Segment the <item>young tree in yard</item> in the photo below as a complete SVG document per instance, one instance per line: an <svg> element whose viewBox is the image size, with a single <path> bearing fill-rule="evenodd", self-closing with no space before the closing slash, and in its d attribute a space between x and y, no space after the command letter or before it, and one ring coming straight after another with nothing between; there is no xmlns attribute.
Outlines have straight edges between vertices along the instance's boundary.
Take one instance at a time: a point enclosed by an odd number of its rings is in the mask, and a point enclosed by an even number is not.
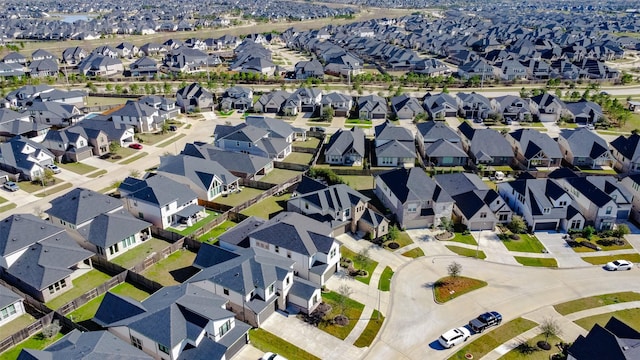
<svg viewBox="0 0 640 360"><path fill-rule="evenodd" d="M456 278L461 274L462 270L462 266L458 263L454 261L448 265L447 269L449 276L455 279Z"/></svg>
<svg viewBox="0 0 640 360"><path fill-rule="evenodd" d="M453 229L453 221L449 218L443 217L439 220L441 220L441 224L440 225L443 230L447 232L451 232Z"/></svg>
<svg viewBox="0 0 640 360"><path fill-rule="evenodd" d="M389 227L388 233L387 235L389 240L393 241L397 239L399 235L399 231L400 232L397 226L395 225L391 225L393 226Z"/></svg>
<svg viewBox="0 0 640 360"><path fill-rule="evenodd" d="M625 224L618 224L615 233L618 238L623 238L625 235L630 234L630 228Z"/></svg>
<svg viewBox="0 0 640 360"><path fill-rule="evenodd" d="M55 181L54 174L54 172L50 169L46 168L44 169L43 178L44 182L43 180L45 186L51 182L51 181Z"/></svg>
<svg viewBox="0 0 640 360"><path fill-rule="evenodd" d="M340 314L344 316L347 306L347 302L349 298L350 295L353 294L353 290L347 285L343 284L338 287L337 293L341 296L338 299L338 305L340 309Z"/></svg>
<svg viewBox="0 0 640 360"><path fill-rule="evenodd" d="M539 327L543 336L545 336L545 340L539 345L542 348L547 350L550 348L550 344L548 342L549 337L558 336L562 333L561 329L557 321L551 318L546 318L540 323Z"/></svg>
<svg viewBox="0 0 640 360"><path fill-rule="evenodd" d="M141 172L140 171L136 169L131 169L129 173L129 176L135 178L140 178L141 174Z"/></svg>
<svg viewBox="0 0 640 360"><path fill-rule="evenodd" d="M334 114L334 109L330 106L328 106L322 109L321 117L322 121L326 122L330 122L333 120Z"/></svg>
<svg viewBox="0 0 640 360"><path fill-rule="evenodd" d="M509 223L508 228L514 233L524 233L526 230L526 224L523 219L523 218L515 214L512 218L511 222Z"/></svg>
<svg viewBox="0 0 640 360"><path fill-rule="evenodd" d="M117 153L118 151L121 147L117 142L113 141L109 143L109 152L113 154Z"/></svg>
<svg viewBox="0 0 640 360"><path fill-rule="evenodd" d="M355 258L355 260L359 262L363 268L364 268L368 267L371 262L371 260L369 257L369 249L367 248L363 248L363 249L359 251Z"/></svg>
<svg viewBox="0 0 640 360"><path fill-rule="evenodd" d="M585 239L590 240L594 233L595 233L595 229L591 226L588 226L583 229L583 233L582 233Z"/></svg>
<svg viewBox="0 0 640 360"><path fill-rule="evenodd" d="M137 94L139 91L139 85L135 83L131 83L129 87L132 94Z"/></svg>

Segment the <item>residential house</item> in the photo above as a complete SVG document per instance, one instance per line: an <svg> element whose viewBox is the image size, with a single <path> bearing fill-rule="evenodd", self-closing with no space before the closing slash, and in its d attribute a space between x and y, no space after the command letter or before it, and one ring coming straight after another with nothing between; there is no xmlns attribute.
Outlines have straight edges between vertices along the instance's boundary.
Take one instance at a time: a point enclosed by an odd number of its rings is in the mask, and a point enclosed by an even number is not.
<svg viewBox="0 0 640 360"><path fill-rule="evenodd" d="M324 72L336 76L344 76L351 77L349 76L360 74L363 70L364 62L359 58L353 54L348 52L344 52L341 54L337 55L330 58L326 59L326 63L324 67Z"/></svg>
<svg viewBox="0 0 640 360"><path fill-rule="evenodd" d="M437 175L433 178L442 188L442 189L452 197L455 203L453 213L455 218L459 218L461 223L465 225L470 231L483 230L493 230L498 223L506 224L511 221L512 211L507 204L496 191L491 189L475 174L463 173L453 173Z"/></svg>
<svg viewBox="0 0 640 360"><path fill-rule="evenodd" d="M286 310L289 300L289 294L294 282L294 261L281 257L259 248L242 248L228 249L208 244L202 244L192 265L201 271L189 279L189 283L211 290L219 296L229 301L227 308L237 314L237 317L255 327L260 327L264 321L277 310ZM318 296L316 303L312 308L304 307L303 311L309 314L320 302L319 292L320 288L316 285Z"/></svg>
<svg viewBox="0 0 640 360"><path fill-rule="evenodd" d="M569 102L565 103L566 108L575 122L580 123L594 124L600 121L604 118L604 115L601 106L594 102L583 99L577 102Z"/></svg>
<svg viewBox="0 0 640 360"><path fill-rule="evenodd" d="M457 75L462 79L469 79L474 77L478 77L482 81L488 81L492 80L497 77L501 70L496 69L493 65L488 64L484 59L477 59L460 65L458 68Z"/></svg>
<svg viewBox="0 0 640 360"><path fill-rule="evenodd" d="M273 113L275 114L281 112L283 106L286 101L291 95L291 94L285 91L275 90L268 93L262 94L254 104L253 108L255 112L260 113Z"/></svg>
<svg viewBox="0 0 640 360"><path fill-rule="evenodd" d="M443 76L451 74L451 69L444 63L438 60L432 58L428 58L417 62L413 71L414 72L419 74L423 74L434 77L437 76Z"/></svg>
<svg viewBox="0 0 640 360"><path fill-rule="evenodd" d="M73 288L72 280L90 270L92 253L81 248L64 228L54 225L31 214L14 214L0 221L0 266L3 270L3 277L6 281L39 300L45 302Z"/></svg>
<svg viewBox="0 0 640 360"><path fill-rule="evenodd" d="M82 360L90 360L96 358L100 358L107 359L116 357L123 360L153 360L154 358L133 346L129 341L125 341L105 330L81 332L80 330L75 329L42 350L23 348L18 356L17 360L44 360L60 358Z"/></svg>
<svg viewBox="0 0 640 360"><path fill-rule="evenodd" d="M60 127L74 125L78 120L84 116L83 112L74 105L61 103L53 101L35 101L26 107L25 112L29 114L32 121L42 124Z"/></svg>
<svg viewBox="0 0 640 360"><path fill-rule="evenodd" d="M124 106L114 111L110 114L113 122L117 126L129 125L135 128L136 131L142 133L153 132L161 129L164 120L160 118L158 109L141 102L129 100Z"/></svg>
<svg viewBox="0 0 640 360"><path fill-rule="evenodd" d="M500 70L500 79L507 81L512 81L525 79L527 76L527 68L518 61L516 60L506 60L496 65Z"/></svg>
<svg viewBox="0 0 640 360"><path fill-rule="evenodd" d="M565 103L557 97L548 93L544 93L530 98L530 105L531 113L537 117L540 122L557 122L563 116L571 117L572 115L568 110Z"/></svg>
<svg viewBox="0 0 640 360"><path fill-rule="evenodd" d="M32 56L32 61L49 60L53 60L57 63L57 58L51 53L45 50L41 49L38 49L33 52L32 53L31 58Z"/></svg>
<svg viewBox="0 0 640 360"><path fill-rule="evenodd" d="M62 53L62 62L69 65L75 65L79 64L82 60L88 56L87 51L78 46L74 47L66 48Z"/></svg>
<svg viewBox="0 0 640 360"><path fill-rule="evenodd" d="M375 176L375 194L396 218L397 221L402 229L425 228L440 225L442 218L450 219L453 211L454 200L435 181L428 177L422 168L400 168L385 172Z"/></svg>
<svg viewBox="0 0 640 360"><path fill-rule="evenodd" d="M458 128L458 132L461 136L462 144L464 149L469 155L472 162L477 165L502 166L509 166L513 163L514 157L513 149L508 141L498 132L492 129L478 129L474 128L467 122L463 122Z"/></svg>
<svg viewBox="0 0 640 360"><path fill-rule="evenodd" d="M4 286L0 285L0 326L6 325L8 323L26 313L22 297L14 292L8 288Z"/></svg>
<svg viewBox="0 0 640 360"><path fill-rule="evenodd" d="M129 65L129 70L130 76L137 77L145 77L152 78L158 74L158 66L157 62L153 59L145 56L138 59Z"/></svg>
<svg viewBox="0 0 640 360"><path fill-rule="evenodd" d="M78 69L81 74L88 76L111 76L121 74L124 72L124 67L120 59L96 53L92 53L78 64Z"/></svg>
<svg viewBox="0 0 640 360"><path fill-rule="evenodd" d="M249 109L253 108L253 90L249 88L240 86L234 86L227 89L222 96L220 103L220 109L224 111L232 110L240 110L245 111Z"/></svg>
<svg viewBox="0 0 640 360"><path fill-rule="evenodd" d="M2 62L6 64L19 64L25 66L27 63L27 58L23 55L17 52L10 52L2 58Z"/></svg>
<svg viewBox="0 0 640 360"><path fill-rule="evenodd" d="M315 78L322 79L324 76L324 69L322 64L318 60L314 59L310 61L301 61L295 64L294 69L295 78L300 80L304 80L308 78Z"/></svg>
<svg viewBox="0 0 640 360"><path fill-rule="evenodd" d="M340 129L330 137L328 144L325 147L325 152L324 154L326 163L335 165L358 166L362 166L365 155L365 135L363 130L359 127L352 127L351 130Z"/></svg>
<svg viewBox="0 0 640 360"><path fill-rule="evenodd" d="M472 92L470 93L460 93L456 94L459 114L466 119L486 119L491 111L491 102L485 96Z"/></svg>
<svg viewBox="0 0 640 360"><path fill-rule="evenodd" d="M499 193L515 213L521 215L532 231L544 230L554 231L560 228L567 230L574 229L581 230L586 224L586 219L580 212L577 206L572 205L572 198L555 179L520 179L513 181L500 183L497 185Z"/></svg>
<svg viewBox="0 0 640 360"><path fill-rule="evenodd" d="M426 113L422 106L417 99L404 94L391 98L391 106L397 118L401 120L413 119L419 114Z"/></svg>
<svg viewBox="0 0 640 360"><path fill-rule="evenodd" d="M5 141L9 141L15 137L22 136L36 142L42 141L42 140L48 131L50 126L43 124L32 122L27 112L19 113L7 108L0 108L0 140Z"/></svg>
<svg viewBox="0 0 640 360"><path fill-rule="evenodd" d="M211 160L217 162L234 175L240 178L251 180L258 180L270 172L274 168L273 161L271 158L244 153L220 149L211 144L187 143L181 153L182 154Z"/></svg>
<svg viewBox="0 0 640 360"><path fill-rule="evenodd" d="M119 44L115 47L115 48L118 53L118 56L122 58L132 58L138 56L140 50L139 50L138 46L135 45L129 42L123 42Z"/></svg>
<svg viewBox="0 0 640 360"><path fill-rule="evenodd" d="M458 106L456 98L455 98L447 93L442 93L434 95L427 93L423 99L423 107L427 112L431 120L444 120L445 117L457 117L457 112Z"/></svg>
<svg viewBox="0 0 640 360"><path fill-rule="evenodd" d="M94 155L94 149L89 141L89 138L84 129L80 127L76 127L53 131L49 131L45 137L41 144L50 151L54 155L57 162L80 162ZM107 147L106 135L100 133L98 140L102 142Z"/></svg>
<svg viewBox="0 0 640 360"><path fill-rule="evenodd" d="M102 115L98 115L90 118L85 118L70 129L82 128L87 134L90 143L94 149L94 154L99 156L109 152L109 143L114 142L120 146L124 147L128 144L134 141L135 132L133 126L126 124L115 123L111 121L109 116ZM104 141L104 136L106 136L107 142Z"/></svg>
<svg viewBox="0 0 640 360"><path fill-rule="evenodd" d="M348 117L351 110L353 106L353 100L352 96L336 92L333 92L322 96L320 114L323 114L325 108L329 107L333 108L334 116L343 117Z"/></svg>
<svg viewBox="0 0 640 360"><path fill-rule="evenodd" d="M198 195L198 198L207 201L211 201L217 197L232 193L238 190L239 182L239 178L232 174L218 163L214 161L186 155L168 155L160 157L160 164L157 170L158 174L163 175L188 186Z"/></svg>
<svg viewBox="0 0 640 360"><path fill-rule="evenodd" d="M429 165L438 166L463 166L467 164L468 156L463 149L460 136L452 129L447 126L445 122L435 121L421 122L417 126L418 130L416 134L416 139L420 153L423 158Z"/></svg>
<svg viewBox="0 0 640 360"><path fill-rule="evenodd" d="M83 247L109 260L125 253L150 238L150 224L134 217L124 210L124 204L121 200L84 188L75 188L69 192L50 201L51 208L46 211L51 223L69 228L72 234L78 234L81 238L77 239Z"/></svg>
<svg viewBox="0 0 640 360"><path fill-rule="evenodd" d="M173 99L166 97L154 95L147 95L139 98L138 102L152 107L158 111L158 119L160 119L155 122L160 123L161 120L164 126L166 120L175 119L180 113L180 109L176 107L176 103Z"/></svg>
<svg viewBox="0 0 640 360"><path fill-rule="evenodd" d="M494 112L501 114L505 120L522 121L527 120L532 121L532 116L529 105L529 101L523 99L517 96L511 95L506 95L491 99L491 106Z"/></svg>
<svg viewBox="0 0 640 360"><path fill-rule="evenodd" d="M565 160L570 164L577 167L598 168L604 166L609 167L613 165L614 159L608 147L607 141L597 135L597 133L589 130L584 127L573 130L562 130L557 140L559 146Z"/></svg>
<svg viewBox="0 0 640 360"><path fill-rule="evenodd" d="M592 184L612 198L617 208L617 221L625 221L629 219L632 212L633 202L635 198L632 192L625 187L624 184L615 177L611 176L606 176L592 175L585 178Z"/></svg>
<svg viewBox="0 0 640 360"><path fill-rule="evenodd" d="M174 227L178 224L183 223L189 226L205 215L204 207L198 205L198 195L186 185L163 175L148 174L143 180L132 177L125 178L117 188L124 203L124 207L134 216L149 222L160 228Z"/></svg>
<svg viewBox="0 0 640 360"><path fill-rule="evenodd" d="M321 189L306 191L310 187L300 184L287 203L287 210L303 214L314 219L327 223L332 227L334 236L348 231L353 233L360 231L370 232L377 238L388 233L389 222L381 215L372 210L375 214L376 226L372 228L369 222L361 222L362 217L369 211L368 203L370 199L346 185L340 184L328 186L320 184L312 187ZM303 182L316 181L304 176Z"/></svg>
<svg viewBox="0 0 640 360"><path fill-rule="evenodd" d="M229 302L208 288L192 283L162 288L141 302L110 292L106 293L98 308L93 321L124 341L129 342L135 347L157 359L177 360L182 359L208 359L223 360L231 358L249 342L248 333L250 326L236 319L234 313L226 309Z"/></svg>
<svg viewBox="0 0 640 360"><path fill-rule="evenodd" d="M578 209L587 221L586 225L592 225L598 230L610 230L614 227L617 217L617 207L616 203L609 195L589 181L587 178L577 177L566 177L568 178L557 179L557 181L573 199L572 205Z"/></svg>
<svg viewBox="0 0 640 360"><path fill-rule="evenodd" d="M532 129L519 129L508 134L506 138L513 148L516 155L516 160L526 169L533 169L537 167L559 167L563 156L558 145L548 134Z"/></svg>
<svg viewBox="0 0 640 360"><path fill-rule="evenodd" d="M609 143L611 151L616 161L614 165L616 169L623 173L637 172L640 171L640 148L639 144L640 140L640 135L636 134L633 134L627 137L621 135Z"/></svg>
<svg viewBox="0 0 640 360"><path fill-rule="evenodd" d="M631 219L638 221L640 221L640 174L634 174L627 176L620 181L620 183L631 195L632 202Z"/></svg>
<svg viewBox="0 0 640 360"><path fill-rule="evenodd" d="M361 119L371 120L378 119L385 119L387 115L387 103L385 99L379 96L375 95L368 95L366 96L361 96L358 100L358 117Z"/></svg>
<svg viewBox="0 0 640 360"><path fill-rule="evenodd" d="M40 60L35 60L31 62L28 67L29 76L38 78L51 77L57 77L58 73L58 65L56 60L50 59L44 59Z"/></svg>
<svg viewBox="0 0 640 360"><path fill-rule="evenodd" d="M282 106L282 112L286 115L296 115L300 112L315 114L319 114L319 110L321 106L322 95L322 91L317 88L299 88L287 98Z"/></svg>
<svg viewBox="0 0 640 360"><path fill-rule="evenodd" d="M193 83L183 88L179 89L176 94L176 105L181 108L183 112L191 112L197 109L201 110L212 109L215 105L215 98L213 94L196 83Z"/></svg>
<svg viewBox="0 0 640 360"><path fill-rule="evenodd" d="M31 181L39 178L44 175L44 170L46 165L53 164L55 156L41 144L33 141L21 136L17 136L6 142L0 144L0 169L15 174L19 174L19 178Z"/></svg>
<svg viewBox="0 0 640 360"><path fill-rule="evenodd" d="M567 360L587 360L605 358L614 360L632 360L640 357L640 332L621 321L614 316L610 318L604 327L597 323L593 326L586 336L580 335L578 337L567 350Z"/></svg>
<svg viewBox="0 0 640 360"><path fill-rule="evenodd" d="M391 123L387 121L382 124L375 127L375 143L374 141L376 160L376 166L407 167L413 167L416 159L415 141L411 131L404 127L391 125Z"/></svg>

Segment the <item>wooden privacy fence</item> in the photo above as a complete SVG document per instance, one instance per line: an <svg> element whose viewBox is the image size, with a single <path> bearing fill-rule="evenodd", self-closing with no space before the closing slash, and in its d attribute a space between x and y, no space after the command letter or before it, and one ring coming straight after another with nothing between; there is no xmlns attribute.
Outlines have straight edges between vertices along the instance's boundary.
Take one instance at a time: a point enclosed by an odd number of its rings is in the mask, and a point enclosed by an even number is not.
<svg viewBox="0 0 640 360"><path fill-rule="evenodd" d="M65 316L74 311L88 302L101 295L105 293L110 289L115 286L121 283L125 282L126 276L126 271L111 278L105 282L90 290L76 298L54 310Z"/></svg>

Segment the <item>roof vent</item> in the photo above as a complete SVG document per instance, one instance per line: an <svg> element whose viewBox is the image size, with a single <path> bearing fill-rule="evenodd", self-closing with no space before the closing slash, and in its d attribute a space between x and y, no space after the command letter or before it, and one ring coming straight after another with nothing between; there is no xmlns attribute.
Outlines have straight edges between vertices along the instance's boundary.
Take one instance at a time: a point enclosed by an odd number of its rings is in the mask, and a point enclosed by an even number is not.
<svg viewBox="0 0 640 360"><path fill-rule="evenodd" d="M45 226L42 226L39 228L44 229L45 229Z"/></svg>
<svg viewBox="0 0 640 360"><path fill-rule="evenodd" d="M10 240L14 241L17 241L17 239L15 237Z"/></svg>

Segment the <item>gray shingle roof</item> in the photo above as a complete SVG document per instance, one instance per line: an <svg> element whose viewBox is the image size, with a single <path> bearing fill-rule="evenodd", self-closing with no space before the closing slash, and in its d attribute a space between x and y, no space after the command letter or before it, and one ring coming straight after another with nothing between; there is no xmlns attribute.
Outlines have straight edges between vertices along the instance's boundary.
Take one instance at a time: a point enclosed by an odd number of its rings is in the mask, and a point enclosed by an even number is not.
<svg viewBox="0 0 640 360"><path fill-rule="evenodd" d="M145 221L133 217L130 213L125 210L119 210L112 213L104 213L97 216L88 224L77 229L80 234L91 243L102 248L106 248L127 238L138 233L143 230L148 228L152 225Z"/></svg>
<svg viewBox="0 0 640 360"><path fill-rule="evenodd" d="M435 181L428 177L422 168L413 168L407 169L403 168L399 168L378 175L395 195L403 204L409 201L416 201L453 202L451 196L444 191Z"/></svg>
<svg viewBox="0 0 640 360"><path fill-rule="evenodd" d="M191 201L197 198L197 194L186 185L173 180L160 174L156 174L145 179L140 179L128 177L123 180L119 187L120 192L127 197L154 204L160 207L170 204L174 201L181 205Z"/></svg>
<svg viewBox="0 0 640 360"><path fill-rule="evenodd" d="M197 144L187 143L181 153L186 155L198 157L215 161L231 172L239 172L251 175L256 173L274 161L269 158L243 153L227 151L217 148L213 145L209 144Z"/></svg>
<svg viewBox="0 0 640 360"><path fill-rule="evenodd" d="M365 153L365 135L362 129L358 127L354 127L350 130L340 129L330 137L329 141L326 147L325 154L328 155L343 155L352 150L356 153L364 157Z"/></svg>
<svg viewBox="0 0 640 360"><path fill-rule="evenodd" d="M586 128L581 128L572 131L570 130L562 130L560 136L566 139L570 149L574 156L575 157L582 157L594 159L609 151L607 141L600 137L596 133L591 131Z"/></svg>
<svg viewBox="0 0 640 360"><path fill-rule="evenodd" d="M311 256L319 252L328 253L335 240L331 235L332 231L330 227L324 223L312 219L301 214L289 212L282 212L259 227L249 235L250 237L271 244L305 255Z"/></svg>
<svg viewBox="0 0 640 360"><path fill-rule="evenodd" d="M164 172L187 177L195 184L205 190L209 190L213 182L214 176L216 176L226 185L231 184L239 179L228 171L217 162L210 160L198 158L186 155L171 155L161 157L161 163L157 171L161 173Z"/></svg>
<svg viewBox="0 0 640 360"><path fill-rule="evenodd" d="M4 286L0 285L0 309L2 309L12 304L13 304L22 299L22 297L12 291L8 288Z"/></svg>
<svg viewBox="0 0 640 360"><path fill-rule="evenodd" d="M45 212L49 215L60 219L72 224L79 225L94 218L99 215L105 213L110 212L123 207L122 201L89 189L81 188L75 188L67 193L50 201L51 207Z"/></svg>

